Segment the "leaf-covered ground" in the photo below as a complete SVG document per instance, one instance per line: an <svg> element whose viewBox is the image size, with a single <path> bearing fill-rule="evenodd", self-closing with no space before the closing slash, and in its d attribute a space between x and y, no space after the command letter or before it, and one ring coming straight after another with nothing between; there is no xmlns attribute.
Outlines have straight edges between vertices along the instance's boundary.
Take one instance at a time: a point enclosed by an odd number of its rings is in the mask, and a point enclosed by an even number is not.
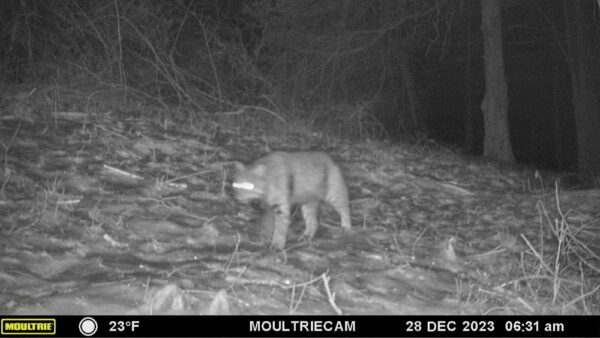
<svg viewBox="0 0 600 338"><path fill-rule="evenodd" d="M256 131L239 123L176 122L158 113L150 113L143 108L125 113L113 109L88 115L79 111L53 113L32 102L28 95L5 97L0 106L0 291L0 313L7 314L495 314L600 314L600 190L556 189L553 179L532 171L516 169L461 156L429 142L411 145L345 141L307 132ZM296 214L285 252L268 251L258 225L258 212L251 206L239 204L231 198L227 175L233 161L248 162L274 149L293 150L309 149L326 151L342 166L350 190L353 231L341 233L337 214L325 206L320 212L320 229L311 244L299 241L303 226L300 214Z"/></svg>

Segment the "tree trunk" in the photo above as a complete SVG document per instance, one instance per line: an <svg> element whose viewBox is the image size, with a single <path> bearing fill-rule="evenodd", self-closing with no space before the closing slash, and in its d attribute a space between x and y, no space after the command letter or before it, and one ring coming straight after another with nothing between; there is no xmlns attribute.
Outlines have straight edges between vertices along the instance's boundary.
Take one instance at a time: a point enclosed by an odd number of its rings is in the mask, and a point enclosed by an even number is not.
<svg viewBox="0 0 600 338"><path fill-rule="evenodd" d="M398 65L400 69L400 75L404 92L403 93L407 103L407 115L402 118L403 126L405 130L414 132L420 129L420 123L417 111L417 101L413 75L409 66L409 57L402 51L397 61L399 61Z"/></svg>
<svg viewBox="0 0 600 338"><path fill-rule="evenodd" d="M554 156L554 165L559 169L565 168L565 161L563 140L565 139L563 131L563 106L560 101L562 88L560 84L560 70L558 66L558 62L554 61L552 68L552 86L551 90L552 100L552 116Z"/></svg>
<svg viewBox="0 0 600 338"><path fill-rule="evenodd" d="M464 76L465 88L465 112L464 127L465 135L463 141L463 147L470 153L475 153L475 112L473 108L473 76L471 66L472 49L471 46L471 18L472 14L471 7L471 2L467 2L465 6L468 6L467 12L468 18L467 41L466 56L466 64Z"/></svg>
<svg viewBox="0 0 600 338"><path fill-rule="evenodd" d="M568 63L571 77L577 142L577 152L578 168L581 173L600 172L600 104L598 96L600 92L600 84L596 80L600 72L600 65L598 59L600 57L598 24L593 16L597 12L593 1L587 0L564 0L566 36L568 55Z"/></svg>
<svg viewBox="0 0 600 338"><path fill-rule="evenodd" d="M484 117L484 127L485 131L484 142L484 156L510 163L514 163L514 157L511 146L508 119L508 106L507 87L504 72L502 37L502 23L500 5L500 0L481 0L482 16L482 31L484 43L485 93L481 106Z"/></svg>

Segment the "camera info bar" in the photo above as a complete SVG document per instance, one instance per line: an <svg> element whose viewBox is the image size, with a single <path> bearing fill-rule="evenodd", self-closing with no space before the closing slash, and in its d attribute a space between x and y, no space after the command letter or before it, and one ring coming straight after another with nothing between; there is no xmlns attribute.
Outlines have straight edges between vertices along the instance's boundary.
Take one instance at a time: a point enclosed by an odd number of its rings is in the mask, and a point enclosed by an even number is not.
<svg viewBox="0 0 600 338"><path fill-rule="evenodd" d="M91 316L0 316L1 326L0 337L208 337L491 337L600 337L600 316L352 316L176 316Z"/></svg>

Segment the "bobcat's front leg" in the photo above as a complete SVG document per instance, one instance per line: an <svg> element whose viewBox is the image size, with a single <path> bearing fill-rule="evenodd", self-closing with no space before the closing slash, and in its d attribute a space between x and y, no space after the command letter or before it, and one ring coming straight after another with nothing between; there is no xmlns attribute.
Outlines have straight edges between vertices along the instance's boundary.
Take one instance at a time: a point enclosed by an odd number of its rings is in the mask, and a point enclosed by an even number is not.
<svg viewBox="0 0 600 338"><path fill-rule="evenodd" d="M263 213L261 217L260 224L261 228L260 229L260 234L261 238L265 243L272 239L275 227L275 223L276 207L273 207L266 205L263 208Z"/></svg>
<svg viewBox="0 0 600 338"><path fill-rule="evenodd" d="M275 217L273 236L271 244L274 247L283 250L285 246L287 236L287 232L290 224L290 205L286 202L277 204L274 208Z"/></svg>
<svg viewBox="0 0 600 338"><path fill-rule="evenodd" d="M317 213L319 205L317 201L304 204L301 208L303 217L305 224L305 230L301 239L309 241L313 238L317 231L318 225Z"/></svg>

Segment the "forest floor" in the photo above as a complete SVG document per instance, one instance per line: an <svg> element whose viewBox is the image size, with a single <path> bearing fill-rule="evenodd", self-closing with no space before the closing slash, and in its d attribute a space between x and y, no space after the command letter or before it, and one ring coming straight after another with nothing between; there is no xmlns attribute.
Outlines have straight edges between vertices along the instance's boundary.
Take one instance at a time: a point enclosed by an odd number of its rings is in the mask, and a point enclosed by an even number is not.
<svg viewBox="0 0 600 338"><path fill-rule="evenodd" d="M428 141L415 145L344 141L300 131L278 132L215 122L176 123L142 106L126 113L115 110L86 114L79 111L51 112L27 93L2 97L0 111L0 314L498 314L600 314L600 189L576 190L556 187L553 180L533 170L518 169L462 156ZM319 230L311 243L298 241L304 227L300 215L295 215L285 251L268 251L259 234L257 210L231 198L228 176L233 161L249 162L272 150L298 150L326 150L342 167L349 187L353 230L342 234L337 214L326 206L321 209Z"/></svg>

